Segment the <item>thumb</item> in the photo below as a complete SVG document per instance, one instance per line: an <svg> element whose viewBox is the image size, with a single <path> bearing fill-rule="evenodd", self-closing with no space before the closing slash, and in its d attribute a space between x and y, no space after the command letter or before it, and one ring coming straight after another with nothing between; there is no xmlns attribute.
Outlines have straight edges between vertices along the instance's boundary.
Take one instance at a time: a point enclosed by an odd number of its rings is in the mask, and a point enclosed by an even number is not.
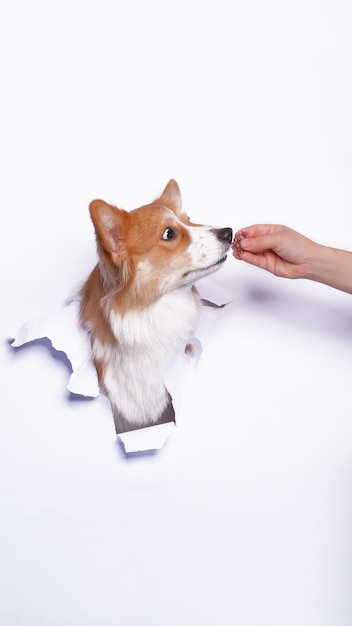
<svg viewBox="0 0 352 626"><path fill-rule="evenodd" d="M255 253L260 253L269 250L275 250L279 243L278 239L276 235L262 235L264 236L250 237L243 237L240 242L240 247L245 251L249 251Z"/></svg>

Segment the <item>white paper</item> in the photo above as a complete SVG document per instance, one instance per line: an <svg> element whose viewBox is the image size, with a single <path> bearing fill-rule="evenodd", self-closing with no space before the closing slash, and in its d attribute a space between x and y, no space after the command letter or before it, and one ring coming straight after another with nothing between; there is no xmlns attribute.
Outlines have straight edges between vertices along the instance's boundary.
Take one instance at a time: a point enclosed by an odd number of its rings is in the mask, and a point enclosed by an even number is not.
<svg viewBox="0 0 352 626"><path fill-rule="evenodd" d="M99 394L99 386L95 367L93 362L89 338L87 334L79 325L79 304L76 300L50 314L40 316L26 322L14 335L15 339L12 343L12 347L19 347L26 343L48 337L54 349L65 353L72 366L72 372L67 385L67 389L74 394L96 398Z"/></svg>
<svg viewBox="0 0 352 626"><path fill-rule="evenodd" d="M54 349L65 353L72 366L72 373L67 384L67 388L71 393L92 398L99 396L99 387L97 375L92 356L90 341L88 334L79 326L79 301L71 301L65 306L50 314L40 316L25 323L14 335L15 339L12 343L13 348L19 347L26 343L44 338L49 339ZM165 373L165 385L171 395L176 417L177 417L186 380L191 368L198 362L202 351L200 341L195 337L190 337L188 341L175 353ZM124 446L126 453L160 449L175 428L175 422L170 422L165 424L161 424L133 430L118 435ZM186 345L190 348L185 352Z"/></svg>
<svg viewBox="0 0 352 626"><path fill-rule="evenodd" d="M128 454L137 452L141 452L149 450L157 450L161 449L176 427L175 422L168 422L168 423L151 426L123 433L117 435L123 444L126 453Z"/></svg>

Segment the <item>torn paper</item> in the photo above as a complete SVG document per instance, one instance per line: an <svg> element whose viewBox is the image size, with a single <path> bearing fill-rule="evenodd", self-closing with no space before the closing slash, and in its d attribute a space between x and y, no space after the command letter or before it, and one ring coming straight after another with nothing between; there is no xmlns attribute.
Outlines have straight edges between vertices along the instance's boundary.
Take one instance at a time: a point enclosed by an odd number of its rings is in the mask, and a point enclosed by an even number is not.
<svg viewBox="0 0 352 626"><path fill-rule="evenodd" d="M100 391L96 369L93 361L89 336L81 327L79 323L79 302L72 301L65 306L50 314L40 316L27 322L18 330L12 343L12 347L16 348L30 342L45 338L49 339L55 350L65 353L72 366L72 372L68 381L67 388L71 393L92 398L97 397ZM175 417L178 413L186 380L191 368L197 363L201 353L201 343L196 337L190 337L188 341L175 353L165 372L164 383L170 395L174 412L158 423L142 428L137 428L130 431L124 427L117 433L123 444L127 453L161 448L175 427Z"/></svg>
<svg viewBox="0 0 352 626"><path fill-rule="evenodd" d="M54 349L65 353L72 366L72 373L68 382L67 389L74 394L90 397L97 397L99 393L99 386L95 367L93 362L89 337L79 324L79 304L76 300L50 314L42 315L27 322L14 334L15 338L11 345L15 348L36 340L46 338L50 341Z"/></svg>

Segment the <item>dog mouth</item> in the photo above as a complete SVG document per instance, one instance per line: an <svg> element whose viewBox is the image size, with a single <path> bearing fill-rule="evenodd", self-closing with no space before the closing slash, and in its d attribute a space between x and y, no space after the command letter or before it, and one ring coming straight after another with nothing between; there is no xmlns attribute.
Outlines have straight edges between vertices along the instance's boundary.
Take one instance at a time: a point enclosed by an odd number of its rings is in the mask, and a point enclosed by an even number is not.
<svg viewBox="0 0 352 626"><path fill-rule="evenodd" d="M216 262L205 267L193 269L194 270L190 270L184 274L183 273L183 278L184 278L194 273L203 272L209 271L210 270L225 262L227 258L227 255L225 255L222 257Z"/></svg>

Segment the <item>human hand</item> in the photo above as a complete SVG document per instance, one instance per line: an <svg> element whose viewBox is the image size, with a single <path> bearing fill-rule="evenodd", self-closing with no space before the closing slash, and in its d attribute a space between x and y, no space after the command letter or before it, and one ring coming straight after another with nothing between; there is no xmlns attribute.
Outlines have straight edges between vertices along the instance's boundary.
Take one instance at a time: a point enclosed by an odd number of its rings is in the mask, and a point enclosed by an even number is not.
<svg viewBox="0 0 352 626"><path fill-rule="evenodd" d="M266 270L279 277L292 278L309 278L311 260L315 257L318 244L286 226L278 225L259 224L241 229L236 233L232 244L233 254L235 258L246 262Z"/></svg>

